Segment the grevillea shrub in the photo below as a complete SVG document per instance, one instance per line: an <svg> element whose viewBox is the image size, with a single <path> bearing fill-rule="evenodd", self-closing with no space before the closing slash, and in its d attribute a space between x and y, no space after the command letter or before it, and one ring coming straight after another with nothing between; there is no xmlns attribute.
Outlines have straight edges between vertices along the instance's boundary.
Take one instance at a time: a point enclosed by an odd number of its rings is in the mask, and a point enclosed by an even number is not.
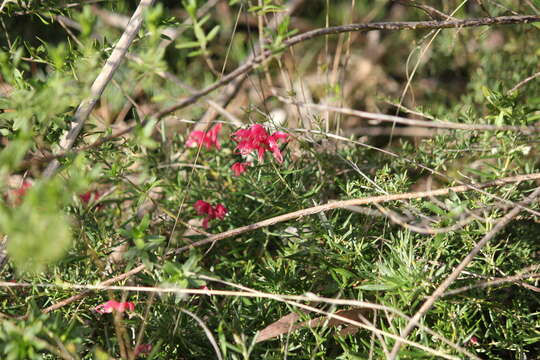
<svg viewBox="0 0 540 360"><path fill-rule="evenodd" d="M539 358L539 201L523 202L539 184L540 77L538 73L539 1L533 0L461 1L415 1L285 0L71 1L0 1L0 349L0 359L388 359L474 358L502 360ZM419 323L398 350L395 342L420 309Z"/></svg>

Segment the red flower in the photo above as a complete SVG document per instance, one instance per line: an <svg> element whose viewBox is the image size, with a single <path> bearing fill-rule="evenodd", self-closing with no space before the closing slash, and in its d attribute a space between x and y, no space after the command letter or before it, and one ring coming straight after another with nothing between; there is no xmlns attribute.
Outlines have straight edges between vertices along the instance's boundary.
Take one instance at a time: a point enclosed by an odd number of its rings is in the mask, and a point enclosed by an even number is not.
<svg viewBox="0 0 540 360"><path fill-rule="evenodd" d="M279 140L286 141L289 135L283 132L275 132L271 135L269 135L265 128L260 124L255 124L247 129L241 129L235 132L232 136L234 141L238 143L236 149L243 155L247 155L256 150L258 154L258 160L262 162L266 151L271 151L275 159L279 162L283 162L283 157L279 148L278 142Z"/></svg>
<svg viewBox="0 0 540 360"><path fill-rule="evenodd" d="M101 194L96 190L92 190L94 191L89 191L85 193L79 195L79 197L84 204L88 204L92 199L92 201L96 201L100 198Z"/></svg>
<svg viewBox="0 0 540 360"><path fill-rule="evenodd" d="M130 302L118 302L114 300L111 300L99 305L95 308L95 311L101 314L106 313L111 313L114 311L123 312L127 310L132 311L134 311L134 303Z"/></svg>
<svg viewBox="0 0 540 360"><path fill-rule="evenodd" d="M23 199L26 194L28 189L32 186L32 183L26 180L24 180L18 188L9 190L6 194L3 195L4 199L8 201L9 201L10 205L20 205Z"/></svg>
<svg viewBox="0 0 540 360"><path fill-rule="evenodd" d="M222 127L222 123L218 123L211 129L207 132L201 131L192 131L189 136L188 140L186 142L186 146L191 147L195 147L204 145L209 150L214 146L220 150L221 146L217 138L220 131Z"/></svg>
<svg viewBox="0 0 540 360"><path fill-rule="evenodd" d="M222 204L218 204L214 207L210 205L210 204L206 202L201 200L197 200L194 205L194 207L199 215L208 215L204 219L202 224L203 228L208 229L208 222L213 219L218 218L222 221L229 210Z"/></svg>
<svg viewBox="0 0 540 360"><path fill-rule="evenodd" d="M239 176L246 171L246 167L252 165L250 164L252 163L248 162L243 163L237 162L231 166L232 171L233 171L235 176Z"/></svg>
<svg viewBox="0 0 540 360"><path fill-rule="evenodd" d="M13 194L16 198L20 200L23 196L24 197L27 191L31 186L32 185L29 181L25 180L24 180L20 187L17 189L13 190Z"/></svg>
<svg viewBox="0 0 540 360"><path fill-rule="evenodd" d="M136 357L140 355L146 355L150 353L153 347L151 344L141 344L137 346L134 351L134 356Z"/></svg>

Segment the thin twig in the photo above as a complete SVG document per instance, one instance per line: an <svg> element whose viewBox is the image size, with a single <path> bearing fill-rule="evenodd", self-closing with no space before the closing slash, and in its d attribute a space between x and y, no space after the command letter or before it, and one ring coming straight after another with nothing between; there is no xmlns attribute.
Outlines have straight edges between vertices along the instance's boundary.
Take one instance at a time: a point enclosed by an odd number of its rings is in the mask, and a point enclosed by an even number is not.
<svg viewBox="0 0 540 360"><path fill-rule="evenodd" d="M481 249L517 215L523 210L516 206L498 221L492 229L482 238L462 261L442 283L438 287L428 299L424 303L411 319L401 332L401 337L406 338L417 325L421 317L425 315L431 308L437 299L441 297L449 286L456 280L461 273L472 261ZM523 202L523 204L529 204L537 199L540 194L540 187L537 187ZM398 354L402 344L401 341L397 341L394 345L391 354L390 359L395 359Z"/></svg>
<svg viewBox="0 0 540 360"><path fill-rule="evenodd" d="M517 84L509 91L510 93L515 91L529 82L540 76L540 72L538 72L534 74L521 81Z"/></svg>
<svg viewBox="0 0 540 360"><path fill-rule="evenodd" d="M70 129L60 143L60 148L65 151L70 150L73 146L88 117L96 105L105 88L111 80L113 76L126 54L129 47L135 38L142 24L144 18L143 15L144 10L152 5L155 0L141 0L131 19L125 31L122 35L100 73L95 80L91 88L91 95L86 99L81 102L74 116L74 120L70 125ZM43 177L50 177L55 173L61 163L55 158L47 167L43 173Z"/></svg>
<svg viewBox="0 0 540 360"><path fill-rule="evenodd" d="M437 20L455 20L457 19L444 13L430 6L424 4L420 4L415 1L409 0L397 0L397 2L402 4L406 6L409 6L417 8L423 11L429 15L432 19Z"/></svg>
<svg viewBox="0 0 540 360"><path fill-rule="evenodd" d="M317 109L323 111L330 111L361 118L380 121L420 127L474 131L518 131L527 133L538 132L540 131L540 127L515 126L505 125L501 126L486 124L470 124L439 121L429 121L412 119L396 116L362 111L346 108L336 107L327 105L307 103L292 101L282 97L277 97L282 101L287 103L309 108Z"/></svg>
<svg viewBox="0 0 540 360"><path fill-rule="evenodd" d="M474 284L457 288L446 292L441 296L444 297L454 295L474 289L480 289L509 282L514 283L514 282L526 279L533 279L540 278L540 273L531 273L531 271L535 271L540 269L540 265L533 265L526 269L525 273L484 281Z"/></svg>
<svg viewBox="0 0 540 360"><path fill-rule="evenodd" d="M223 358L219 347L211 331L210 330L202 320L198 316L191 312L185 309L180 309L180 311L188 315L194 319L201 327L205 333L210 342L213 347L215 352L218 359L218 360L222 360Z"/></svg>
<svg viewBox="0 0 540 360"><path fill-rule="evenodd" d="M524 24L540 21L540 16L532 15L524 16L507 16L444 21L395 22L378 22L359 24L354 24L317 29L301 34L292 37L283 43L282 50L283 50L305 41L322 36L351 32L379 30L393 31L400 30L417 30L458 28L488 26L493 25ZM200 98L217 89L252 70L265 59L269 59L272 54L270 50L266 50L264 54L260 54L228 74L219 81L180 101L162 110L155 113L153 117L161 118L177 110L194 103Z"/></svg>

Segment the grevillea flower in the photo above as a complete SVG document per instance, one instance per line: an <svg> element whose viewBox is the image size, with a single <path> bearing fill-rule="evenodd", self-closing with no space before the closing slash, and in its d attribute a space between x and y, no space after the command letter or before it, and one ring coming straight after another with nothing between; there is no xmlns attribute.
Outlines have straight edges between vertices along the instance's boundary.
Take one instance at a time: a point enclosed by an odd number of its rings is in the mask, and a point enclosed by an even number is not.
<svg viewBox="0 0 540 360"><path fill-rule="evenodd" d="M474 346L478 346L479 345L479 341L477 337L473 336L472 336L469 341L468 343Z"/></svg>
<svg viewBox="0 0 540 360"><path fill-rule="evenodd" d="M118 302L114 300L111 300L99 305L95 308L95 311L101 314L107 313L111 313L114 311L123 312L127 310L130 311L134 311L135 306L133 302Z"/></svg>
<svg viewBox="0 0 540 360"><path fill-rule="evenodd" d="M85 204L87 205L92 199L92 201L96 201L100 198L101 194L96 190L92 190L94 191L89 191L85 193L79 195L80 200Z"/></svg>
<svg viewBox="0 0 540 360"><path fill-rule="evenodd" d="M231 166L231 168L235 176L239 176L246 171L246 167L252 165L250 164L252 163L248 162L243 163L237 162Z"/></svg>
<svg viewBox="0 0 540 360"><path fill-rule="evenodd" d="M194 207L199 215L208 215L204 219L202 224L203 228L208 229L208 222L213 219L217 218L223 220L225 216L228 212L228 209L222 204L218 204L214 207L206 202L201 200L197 200L194 205Z"/></svg>
<svg viewBox="0 0 540 360"><path fill-rule="evenodd" d="M152 350L153 346L150 344L141 344L137 346L134 351L134 356L136 357L140 355L145 355L149 354Z"/></svg>
<svg viewBox="0 0 540 360"><path fill-rule="evenodd" d="M265 151L271 151L275 159L279 162L283 162L283 157L279 148L278 141L287 141L289 135L283 132L278 131L273 133L272 135L269 135L265 128L260 124L255 124L247 129L241 129L235 132L232 136L233 140L238 143L236 149L243 155L247 155L254 151L256 151L258 155L258 160L262 163Z"/></svg>
<svg viewBox="0 0 540 360"><path fill-rule="evenodd" d="M6 194L3 195L4 199L8 201L11 205L20 205L23 199L26 194L28 189L32 186L32 183L26 180L24 180L18 188L9 190Z"/></svg>
<svg viewBox="0 0 540 360"><path fill-rule="evenodd" d="M27 191L31 186L32 185L29 181L25 180L24 180L20 187L17 189L13 190L13 193L16 198L20 200L23 196L24 197Z"/></svg>
<svg viewBox="0 0 540 360"><path fill-rule="evenodd" d="M219 150L221 146L218 140L218 136L220 131L221 131L222 125L220 122L207 132L196 130L198 131L192 131L189 136L188 140L186 142L186 146L191 147L205 146L209 150L214 146Z"/></svg>

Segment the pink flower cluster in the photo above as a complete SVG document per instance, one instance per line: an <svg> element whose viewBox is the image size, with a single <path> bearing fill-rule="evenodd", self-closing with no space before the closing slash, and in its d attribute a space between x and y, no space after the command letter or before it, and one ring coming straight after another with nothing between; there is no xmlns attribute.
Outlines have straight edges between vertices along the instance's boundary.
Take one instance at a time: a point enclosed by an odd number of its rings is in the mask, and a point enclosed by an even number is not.
<svg viewBox="0 0 540 360"><path fill-rule="evenodd" d="M247 155L253 152L257 152L258 160L263 163L264 155L267 151L272 152L273 156L279 163L283 163L283 156L279 147L279 142L287 142L289 134L279 131L269 134L263 125L259 124L255 124L246 129L241 129L232 134L232 138L237 144L236 149L242 155ZM218 140L218 136L222 128L222 124L217 124L207 132L197 130L191 132L185 146L191 147L204 146L209 150L213 148L220 149L221 146ZM235 162L231 168L235 176L239 176L244 172L248 166L252 166L250 162Z"/></svg>
<svg viewBox="0 0 540 360"><path fill-rule="evenodd" d="M197 200L194 205L194 207L199 215L206 215L206 217L204 218L202 226L206 229L208 228L208 222L213 219L217 218L223 220L225 216L228 212L228 209L222 204L217 204L215 207L206 202L202 200Z"/></svg>
<svg viewBox="0 0 540 360"><path fill-rule="evenodd" d="M185 146L192 147L200 147L204 145L209 151L213 147L219 150L221 146L217 138L222 127L222 123L219 123L207 132L201 131L193 131L191 132Z"/></svg>
<svg viewBox="0 0 540 360"><path fill-rule="evenodd" d="M26 180L24 180L20 187L17 189L13 190L13 194L17 199L19 201L25 196L27 191L32 185L32 183Z"/></svg>
<svg viewBox="0 0 540 360"><path fill-rule="evenodd" d="M150 344L141 344L137 346L134 351L134 356L136 357L142 355L148 355L152 350L153 346Z"/></svg>
<svg viewBox="0 0 540 360"><path fill-rule="evenodd" d="M1 196L12 206L16 206L21 204L29 188L31 188L32 184L31 182L27 180L23 180L23 181L18 188L8 190L8 191Z"/></svg>
<svg viewBox="0 0 540 360"><path fill-rule="evenodd" d="M269 134L263 125L259 124L255 124L246 129L241 129L232 134L232 138L237 144L235 149L242 155L248 155L256 151L259 162L263 162L265 153L269 150L275 159L281 164L283 161L283 156L279 147L279 142L287 142L289 134L279 131ZM213 128L206 132L197 130L191 132L185 146L192 147L200 147L204 146L209 150L213 148L220 149L221 146L218 140L218 136L222 128L222 124L217 124ZM193 206L199 215L206 215L202 224L203 228L207 229L209 221L217 218L223 220L229 210L222 204L218 204L213 206L202 200L197 200ZM246 171L247 167L252 165L251 162L236 162L230 167L235 176L239 176Z"/></svg>
<svg viewBox="0 0 540 360"><path fill-rule="evenodd" d="M98 305L95 309L95 311L101 314L107 313L111 313L114 311L122 312L129 311L134 311L135 306L133 302L118 302L114 300L110 300L100 305Z"/></svg>
<svg viewBox="0 0 540 360"><path fill-rule="evenodd" d="M274 132L271 136L261 124L255 124L247 129L241 129L235 132L232 136L234 141L238 143L236 149L243 155L247 155L255 151L258 153L258 160L263 163L263 158L266 151L271 151L274 157L279 163L283 163L283 157L279 148L278 141L287 141L289 135L280 131Z"/></svg>
<svg viewBox="0 0 540 360"><path fill-rule="evenodd" d="M232 170L235 176L239 176L244 172L246 171L246 167L248 166L252 166L250 162L240 163L242 162L235 162L231 167Z"/></svg>
<svg viewBox="0 0 540 360"><path fill-rule="evenodd" d="M97 190L92 190L94 191L88 191L84 193L79 195L80 200L86 205L87 205L91 202L89 201L96 201L101 197L101 193Z"/></svg>

